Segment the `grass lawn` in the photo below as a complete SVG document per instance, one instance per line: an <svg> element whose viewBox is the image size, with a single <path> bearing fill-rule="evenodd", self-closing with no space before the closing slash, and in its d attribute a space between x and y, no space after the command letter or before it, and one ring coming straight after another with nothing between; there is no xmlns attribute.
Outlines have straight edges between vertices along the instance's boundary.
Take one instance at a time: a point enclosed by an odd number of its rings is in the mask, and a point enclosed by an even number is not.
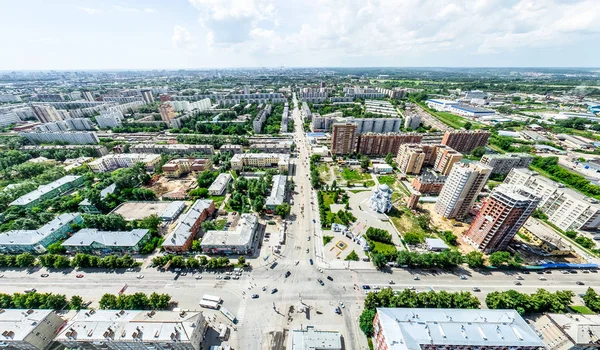
<svg viewBox="0 0 600 350"><path fill-rule="evenodd" d="M427 234L418 224L415 217L409 209L405 208L401 211L394 207L387 214L391 219L398 231L402 233L407 232L411 232L420 233L427 237Z"/></svg>
<svg viewBox="0 0 600 350"><path fill-rule="evenodd" d="M323 203L326 208L329 208L331 204L335 204L334 197L335 192L330 192L322 191L323 197Z"/></svg>
<svg viewBox="0 0 600 350"><path fill-rule="evenodd" d="M378 177L378 180L380 184L386 184L391 187L393 186L396 180L395 176L391 175L383 175Z"/></svg>
<svg viewBox="0 0 600 350"><path fill-rule="evenodd" d="M379 252L385 254L390 253L388 254L392 254L397 251L396 247L392 244L388 244L380 242L369 240L370 250L373 252Z"/></svg>
<svg viewBox="0 0 600 350"><path fill-rule="evenodd" d="M356 194L361 192L368 191L368 189L356 189L354 190L350 190L350 192Z"/></svg>
<svg viewBox="0 0 600 350"><path fill-rule="evenodd" d="M207 198L214 201L215 208L219 208L225 199L225 196L210 196Z"/></svg>
<svg viewBox="0 0 600 350"><path fill-rule="evenodd" d="M319 171L319 176L322 181L329 181L331 176L330 172L330 168L327 164L323 163L322 163L317 167L318 173Z"/></svg>
<svg viewBox="0 0 600 350"><path fill-rule="evenodd" d="M579 305L572 305L568 307L570 308L575 312L581 314L588 315L592 315L596 313L592 311L592 310L585 306Z"/></svg>
<svg viewBox="0 0 600 350"><path fill-rule="evenodd" d="M352 169L347 168L343 168L341 175L344 180L351 181L360 181L367 180L371 178L369 174L367 173L361 173L360 171Z"/></svg>

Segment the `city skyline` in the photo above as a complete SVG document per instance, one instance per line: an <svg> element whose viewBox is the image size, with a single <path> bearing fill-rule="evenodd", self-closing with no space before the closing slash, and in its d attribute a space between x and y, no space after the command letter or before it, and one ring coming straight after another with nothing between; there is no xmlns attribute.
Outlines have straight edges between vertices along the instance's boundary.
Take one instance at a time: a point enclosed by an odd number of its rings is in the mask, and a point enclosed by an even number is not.
<svg viewBox="0 0 600 350"><path fill-rule="evenodd" d="M2 70L83 70L176 69L262 67L590 67L597 66L598 47L587 45L600 39L600 3L588 0L576 0L567 2L518 0L506 1L482 0L467 4L458 4L449 0L416 2L372 1L367 2L327 0L305 3L299 0L225 0L181 0L167 3L156 0L111 2L76 1L70 0L52 4L36 0L11 3L1 27L7 33L18 30L19 35L7 36L0 62Z"/></svg>

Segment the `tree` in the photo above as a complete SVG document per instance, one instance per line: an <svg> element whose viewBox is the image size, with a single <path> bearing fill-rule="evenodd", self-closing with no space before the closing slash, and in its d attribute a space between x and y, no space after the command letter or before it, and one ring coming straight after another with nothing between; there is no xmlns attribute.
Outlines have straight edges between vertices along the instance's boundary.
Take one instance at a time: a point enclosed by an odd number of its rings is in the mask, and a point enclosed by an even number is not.
<svg viewBox="0 0 600 350"><path fill-rule="evenodd" d="M480 158L484 155L485 155L486 150L484 146L479 146L477 147L471 151L471 156L475 157Z"/></svg>
<svg viewBox="0 0 600 350"><path fill-rule="evenodd" d="M463 125L465 126L463 126L465 130L470 130L472 127L472 123L468 121Z"/></svg>
<svg viewBox="0 0 600 350"><path fill-rule="evenodd" d="M16 265L19 267L29 267L33 265L35 261L35 257L29 253L23 253L16 256Z"/></svg>
<svg viewBox="0 0 600 350"><path fill-rule="evenodd" d="M385 162L389 165L392 166L394 161L394 155L392 153L388 153L385 158Z"/></svg>
<svg viewBox="0 0 600 350"><path fill-rule="evenodd" d="M366 156L362 156L360 159L360 164L361 168L365 171L367 170L370 164L370 159Z"/></svg>
<svg viewBox="0 0 600 350"><path fill-rule="evenodd" d="M105 309L112 310L117 309L117 298L115 295L106 293L102 296L99 302L99 305L100 309Z"/></svg>
<svg viewBox="0 0 600 350"><path fill-rule="evenodd" d="M199 198L207 198L209 195L208 189L206 188L197 188L193 190L192 190L188 193L190 197Z"/></svg>
<svg viewBox="0 0 600 350"><path fill-rule="evenodd" d="M263 196L259 195L257 195L252 201L252 207L253 211L257 212L261 212L263 208L265 203L265 199Z"/></svg>
<svg viewBox="0 0 600 350"><path fill-rule="evenodd" d="M185 264L186 267L194 269L199 267L200 265L199 260L193 257L189 257L191 258L186 259Z"/></svg>
<svg viewBox="0 0 600 350"><path fill-rule="evenodd" d="M78 310L80 310L82 307L83 301L82 297L78 296L79 295L75 295L71 297L69 305L71 309Z"/></svg>
<svg viewBox="0 0 600 350"><path fill-rule="evenodd" d="M374 309L365 309L363 313L361 315L359 320L359 324L360 328L367 337L371 337L373 334L374 330L373 325L373 321L376 315L376 310ZM375 293L371 293L369 294L373 294Z"/></svg>
<svg viewBox="0 0 600 350"><path fill-rule="evenodd" d="M484 261L483 254L477 251L473 251L468 253L465 255L465 261L470 268L478 268L483 266L484 265Z"/></svg>
<svg viewBox="0 0 600 350"><path fill-rule="evenodd" d="M378 269L382 269L385 265L386 267L387 260L386 256L380 253L374 253L371 255L373 263Z"/></svg>
<svg viewBox="0 0 600 350"><path fill-rule="evenodd" d="M411 245L416 245L424 242L424 238L423 234L416 232L405 232L403 236L405 243Z"/></svg>
<svg viewBox="0 0 600 350"><path fill-rule="evenodd" d="M501 266L510 261L511 257L509 252L502 251L498 251L491 254L490 255L488 260L489 260L490 265L497 267Z"/></svg>
<svg viewBox="0 0 600 350"><path fill-rule="evenodd" d="M287 203L283 203L277 206L275 211L277 214L283 218L284 218L289 214L291 210L291 206Z"/></svg>
<svg viewBox="0 0 600 350"><path fill-rule="evenodd" d="M368 239L378 242L380 242L390 244L392 243L392 237L387 230L380 229L373 227L369 227L366 232L365 235Z"/></svg>
<svg viewBox="0 0 600 350"><path fill-rule="evenodd" d="M359 258L356 252L354 250L348 254L344 260L349 261L359 261Z"/></svg>
<svg viewBox="0 0 600 350"><path fill-rule="evenodd" d="M243 266L247 265L246 264L246 260L244 256L239 256L238 259L238 265Z"/></svg>
<svg viewBox="0 0 600 350"><path fill-rule="evenodd" d="M212 221L205 221L201 223L201 225L202 231L206 232L211 230L215 230L216 227L214 222Z"/></svg>
<svg viewBox="0 0 600 350"><path fill-rule="evenodd" d="M57 242L50 244L47 248L47 253L52 254L62 254L66 253L66 249L62 246L62 242Z"/></svg>
<svg viewBox="0 0 600 350"><path fill-rule="evenodd" d="M191 246L191 250L195 252L201 251L201 241L199 240L193 240Z"/></svg>

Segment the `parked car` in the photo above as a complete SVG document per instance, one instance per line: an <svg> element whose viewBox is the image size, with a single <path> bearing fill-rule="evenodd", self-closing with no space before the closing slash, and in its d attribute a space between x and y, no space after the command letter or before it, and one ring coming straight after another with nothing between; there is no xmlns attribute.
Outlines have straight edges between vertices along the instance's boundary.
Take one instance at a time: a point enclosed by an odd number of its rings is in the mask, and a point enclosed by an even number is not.
<svg viewBox="0 0 600 350"><path fill-rule="evenodd" d="M76 278L82 278L85 276L82 274L78 274L77 273Z"/></svg>
<svg viewBox="0 0 600 350"><path fill-rule="evenodd" d="M327 276L327 279L331 281L333 281L333 278L331 276Z"/></svg>
<svg viewBox="0 0 600 350"><path fill-rule="evenodd" d="M480 288L476 287L474 287L473 286L472 291L476 292L480 292L481 291Z"/></svg>
<svg viewBox="0 0 600 350"><path fill-rule="evenodd" d="M271 294L273 294L277 292L279 290L277 288L273 288L271 291Z"/></svg>
<svg viewBox="0 0 600 350"><path fill-rule="evenodd" d="M514 284L517 285L521 285L523 284L519 281L514 281Z"/></svg>
<svg viewBox="0 0 600 350"><path fill-rule="evenodd" d="M288 278L291 274L290 270L289 272L288 270L285 274L285 278Z"/></svg>
<svg viewBox="0 0 600 350"><path fill-rule="evenodd" d="M319 278L318 280L317 278L318 283L322 286L324 286L324 284L323 280Z"/></svg>
<svg viewBox="0 0 600 350"><path fill-rule="evenodd" d="M578 281L575 283L578 285L584 285L584 282Z"/></svg>
<svg viewBox="0 0 600 350"><path fill-rule="evenodd" d="M45 278L49 276L49 274L45 273L40 275L42 276L41 277Z"/></svg>
<svg viewBox="0 0 600 350"><path fill-rule="evenodd" d="M255 299L259 298L259 295L258 294L254 294L253 293L252 298Z"/></svg>
<svg viewBox="0 0 600 350"><path fill-rule="evenodd" d="M362 289L367 290L371 289L369 285L364 285L363 284Z"/></svg>
<svg viewBox="0 0 600 350"><path fill-rule="evenodd" d="M144 275L139 275L138 274L137 279L143 279L144 277Z"/></svg>
<svg viewBox="0 0 600 350"><path fill-rule="evenodd" d="M390 284L394 284L396 283L392 280L389 280L388 283Z"/></svg>
<svg viewBox="0 0 600 350"><path fill-rule="evenodd" d="M314 260L310 259L309 260L310 265L313 265L313 261Z"/></svg>
<svg viewBox="0 0 600 350"><path fill-rule="evenodd" d="M466 280L468 278L464 275L460 275L460 279L462 280Z"/></svg>

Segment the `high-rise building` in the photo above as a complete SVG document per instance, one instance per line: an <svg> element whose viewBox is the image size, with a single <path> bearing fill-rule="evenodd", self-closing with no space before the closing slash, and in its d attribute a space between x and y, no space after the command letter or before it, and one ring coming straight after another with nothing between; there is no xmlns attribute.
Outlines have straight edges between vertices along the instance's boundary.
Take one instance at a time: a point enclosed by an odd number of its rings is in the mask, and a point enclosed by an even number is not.
<svg viewBox="0 0 600 350"><path fill-rule="evenodd" d="M62 115L57 111L55 107L48 105L33 105L32 108L34 113L36 117L40 122L44 123L63 120Z"/></svg>
<svg viewBox="0 0 600 350"><path fill-rule="evenodd" d="M70 130L92 130L94 129L92 124L90 120L86 118L73 118L69 119L66 119L65 121Z"/></svg>
<svg viewBox="0 0 600 350"><path fill-rule="evenodd" d="M432 166L435 164L436 156L436 150L441 145L417 144L404 144L399 147L399 149L396 160L398 167L398 169L406 174L419 174L422 167L428 165Z"/></svg>
<svg viewBox="0 0 600 350"><path fill-rule="evenodd" d="M416 130L414 129L420 128L419 127L421 123L421 116L417 114L409 114L411 115L406 115L404 122L404 128L407 129Z"/></svg>
<svg viewBox="0 0 600 350"><path fill-rule="evenodd" d="M365 155L380 156L384 156L391 152L395 156L402 144L413 144L420 143L422 138L422 134L412 133L387 133L383 134L367 133L358 135L358 153Z"/></svg>
<svg viewBox="0 0 600 350"><path fill-rule="evenodd" d="M102 113L98 116L95 117L97 123L100 128L113 128L118 127L122 125L123 114L117 110L112 111L107 111Z"/></svg>
<svg viewBox="0 0 600 350"><path fill-rule="evenodd" d="M513 185L501 184L494 188L492 192L474 219L470 227L462 239L478 249L483 251L489 253L499 250L505 250L512 239L536 208L541 198L535 196L531 190L523 186Z"/></svg>
<svg viewBox="0 0 600 350"><path fill-rule="evenodd" d="M477 147L484 146L486 145L490 136L491 135L489 131L474 130L460 131L457 130L453 131L446 131L442 140L442 144L449 146L455 150L462 153L469 153Z"/></svg>
<svg viewBox="0 0 600 350"><path fill-rule="evenodd" d="M491 173L492 167L477 162L467 164L463 163L456 163L451 170L438 198L434 208L436 212L443 217L449 219L455 218L460 219L464 218L474 203L477 197Z"/></svg>
<svg viewBox="0 0 600 350"><path fill-rule="evenodd" d="M439 145L436 149L436 158L434 168L437 171L442 175L448 175L450 172L454 164L458 162L463 158L462 154L447 146Z"/></svg>
<svg viewBox="0 0 600 350"><path fill-rule="evenodd" d="M10 112L4 113L0 113L0 127L4 127L9 125L16 124L21 122L21 120L17 114L11 111Z"/></svg>
<svg viewBox="0 0 600 350"><path fill-rule="evenodd" d="M510 153L508 154L487 154L483 155L480 161L482 163L490 166L493 168L492 173L495 174L508 174L512 168L527 168L531 163L533 159L531 155L523 153Z"/></svg>
<svg viewBox="0 0 600 350"><path fill-rule="evenodd" d="M356 149L357 137L357 125L354 123L335 123L332 127L332 133L331 154L349 154L354 153Z"/></svg>
<svg viewBox="0 0 600 350"><path fill-rule="evenodd" d="M91 91L87 91L87 90L82 92L83 98L87 101L91 101L89 102L95 101L93 93Z"/></svg>
<svg viewBox="0 0 600 350"><path fill-rule="evenodd" d="M144 89L140 91L140 92L145 103L152 103L154 102L154 98L152 92L152 90L148 89Z"/></svg>
<svg viewBox="0 0 600 350"><path fill-rule="evenodd" d="M175 117L175 113L174 109L172 105L168 103L163 103L159 106L159 110L161 117L162 120L169 125L171 124L171 119L172 121Z"/></svg>

